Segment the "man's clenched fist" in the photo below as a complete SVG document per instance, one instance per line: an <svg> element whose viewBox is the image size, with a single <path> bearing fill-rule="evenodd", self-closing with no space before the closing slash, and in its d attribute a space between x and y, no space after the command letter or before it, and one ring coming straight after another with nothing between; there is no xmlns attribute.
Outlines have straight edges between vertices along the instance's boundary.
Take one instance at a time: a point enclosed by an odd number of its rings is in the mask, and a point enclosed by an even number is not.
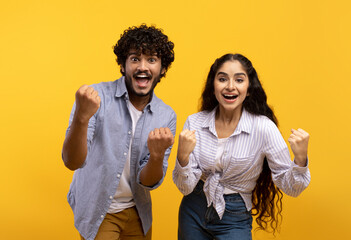
<svg viewBox="0 0 351 240"><path fill-rule="evenodd" d="M147 142L150 155L163 160L163 157L165 152L174 142L174 137L170 129L168 128L157 128L152 131L149 134Z"/></svg>
<svg viewBox="0 0 351 240"><path fill-rule="evenodd" d="M95 114L100 106L101 99L100 98L97 91L87 85L84 85L80 87L76 93L76 107L75 114L78 119L82 122L88 122L91 117Z"/></svg>

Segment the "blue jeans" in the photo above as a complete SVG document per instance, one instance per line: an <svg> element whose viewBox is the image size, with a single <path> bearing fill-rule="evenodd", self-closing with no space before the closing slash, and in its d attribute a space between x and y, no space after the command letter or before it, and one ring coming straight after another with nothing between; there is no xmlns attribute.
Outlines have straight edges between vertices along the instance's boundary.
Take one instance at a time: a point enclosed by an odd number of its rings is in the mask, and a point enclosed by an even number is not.
<svg viewBox="0 0 351 240"><path fill-rule="evenodd" d="M206 197L203 191L203 181L200 180L192 193L183 197L179 210L178 229L178 240L201 240L206 239L213 240L211 239L226 240L251 240L252 219L251 212L247 211L245 204L240 195L236 193L234 194L224 195L225 203L226 201L225 211L221 220L213 206L207 207Z"/></svg>

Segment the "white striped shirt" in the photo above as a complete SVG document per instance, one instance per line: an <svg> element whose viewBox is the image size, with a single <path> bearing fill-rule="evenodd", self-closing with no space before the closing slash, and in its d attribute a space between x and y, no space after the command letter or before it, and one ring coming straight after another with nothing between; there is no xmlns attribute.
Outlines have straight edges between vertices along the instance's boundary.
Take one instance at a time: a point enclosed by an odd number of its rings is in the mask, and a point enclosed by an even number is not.
<svg viewBox="0 0 351 240"><path fill-rule="evenodd" d="M204 191L209 207L212 203L221 219L223 215L225 207L225 203L223 195L224 187L237 192L242 196L248 211L252 209L252 193L262 169L264 157L267 157L269 166L272 172L272 178L276 186L288 195L296 197L309 185L310 179L310 173L308 167L300 167L291 160L288 148L281 134L276 126L271 120L264 116L259 116L251 114L244 110L237 126L232 135L228 139L220 163L221 167L224 171L216 171L216 165L215 160L218 142L218 138L215 127L215 109L210 112L203 111L189 116L184 126L184 129L195 130L197 143L193 151L189 157L189 162L187 166L181 167L177 159L173 175L173 180L181 192L185 195L190 194L200 179L203 174L205 178Z"/></svg>

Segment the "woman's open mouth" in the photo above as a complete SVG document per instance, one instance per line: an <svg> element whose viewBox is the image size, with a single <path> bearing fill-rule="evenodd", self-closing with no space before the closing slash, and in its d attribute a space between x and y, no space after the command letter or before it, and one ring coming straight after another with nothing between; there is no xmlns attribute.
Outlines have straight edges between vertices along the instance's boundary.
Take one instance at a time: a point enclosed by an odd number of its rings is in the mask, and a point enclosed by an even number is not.
<svg viewBox="0 0 351 240"><path fill-rule="evenodd" d="M239 95L229 94L223 94L223 97L228 100L235 100L238 96Z"/></svg>

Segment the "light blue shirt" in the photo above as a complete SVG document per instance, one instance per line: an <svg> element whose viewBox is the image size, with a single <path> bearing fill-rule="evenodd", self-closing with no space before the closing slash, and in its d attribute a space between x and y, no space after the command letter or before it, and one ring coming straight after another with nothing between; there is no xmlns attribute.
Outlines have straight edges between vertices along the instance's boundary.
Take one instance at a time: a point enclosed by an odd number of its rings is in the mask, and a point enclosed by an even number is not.
<svg viewBox="0 0 351 240"><path fill-rule="evenodd" d="M277 187L278 187L287 194L293 196L297 196L309 185L310 179L310 173L308 167L300 167L291 160L288 148L277 127L271 120L264 116L259 116L251 114L244 110L237 126L233 133L228 139L222 156L219 163L222 171L216 170L215 158L217 153L218 139L215 127L215 109L210 112L200 112L189 116L184 126L184 129L195 130L196 138L197 142L195 148L189 157L189 164L182 168L177 160L173 175L173 179L179 190L185 195L190 194L202 176L207 179L204 185L204 190L207 200L207 205L213 205L222 219L225 207L225 202L223 197L223 193L225 188L238 192L242 197L246 205L247 210L252 210L252 192L256 185L256 182L262 170L264 157L267 157L268 163L272 173L272 178Z"/></svg>
<svg viewBox="0 0 351 240"><path fill-rule="evenodd" d="M132 122L127 103L129 99L124 77L112 82L104 82L91 86L98 91L101 101L100 107L96 113L89 121L87 142L88 144L88 151L86 159L82 167L75 171L68 195L68 201L73 211L74 215L75 226L83 237L87 240L94 239L110 205L119 183L120 178L122 174L129 150L129 145L132 135ZM149 132L157 128L164 128L169 127L174 136L176 129L176 113L153 93L151 101L146 106L143 111L141 116L136 125L134 135L131 146L130 167L130 183L135 204L142 223L144 233L146 234L150 228L152 223L151 197L149 191L158 187L163 181L168 165L168 158L171 151L171 147L166 150L163 162L163 178L154 186L148 187L141 184L139 178L141 170L145 167L150 156L147 144ZM72 121L75 109L75 104L70 117L68 132Z"/></svg>

